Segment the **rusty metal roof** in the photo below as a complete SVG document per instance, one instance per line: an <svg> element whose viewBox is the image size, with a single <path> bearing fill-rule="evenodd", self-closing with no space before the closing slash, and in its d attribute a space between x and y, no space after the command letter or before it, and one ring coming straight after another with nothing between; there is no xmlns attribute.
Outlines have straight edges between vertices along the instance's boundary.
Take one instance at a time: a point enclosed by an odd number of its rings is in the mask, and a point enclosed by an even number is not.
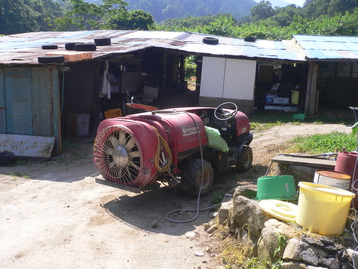
<svg viewBox="0 0 358 269"><path fill-rule="evenodd" d="M25 64L38 64L38 58L55 51L59 54L66 52L65 44L75 42L93 43L94 39L111 38L111 46L97 46L96 51L91 51L93 59L106 58L130 53L152 47L176 51L180 53L222 57L245 58L258 60L262 59L292 61L298 62L310 60L358 60L358 37L318 36L294 35L292 40L273 41L269 40L257 40L253 42L247 42L243 39L215 36L220 41L216 46L203 43L204 34L184 32L150 31L115 30L95 30L93 31L51 32L37 32L17 34L0 37L0 64L10 65ZM50 44L56 44L59 48L55 50L42 49L42 45Z"/></svg>
<svg viewBox="0 0 358 269"><path fill-rule="evenodd" d="M342 36L317 36L297 35L292 36L297 42L304 52L306 60L358 60L358 37Z"/></svg>
<svg viewBox="0 0 358 269"><path fill-rule="evenodd" d="M56 53L66 52L65 48L65 44L75 42L93 43L94 39L111 38L111 45L107 46L97 46L96 51L91 51L93 59L112 57L113 55L126 54L151 47L154 47L177 51L188 54L194 54L210 56L261 59L265 59L295 61L305 61L305 57L294 42L286 41L279 41L257 40L254 42L247 42L242 39L216 36L220 42L216 45L211 45L203 43L203 38L207 35L184 32L148 31L115 30L97 30L93 31L51 32L36 32L17 34L0 37L0 64L10 65L25 64L38 64L38 57L44 56L52 51L47 49L42 49L42 45L57 44Z"/></svg>

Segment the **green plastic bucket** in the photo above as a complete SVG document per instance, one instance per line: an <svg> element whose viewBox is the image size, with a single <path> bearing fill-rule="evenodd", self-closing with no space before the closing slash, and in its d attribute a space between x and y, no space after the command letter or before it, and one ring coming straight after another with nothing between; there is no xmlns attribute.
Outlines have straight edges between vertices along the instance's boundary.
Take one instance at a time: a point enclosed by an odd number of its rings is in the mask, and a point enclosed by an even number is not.
<svg viewBox="0 0 358 269"><path fill-rule="evenodd" d="M292 175L282 175L280 176L269 176L259 177L257 181L257 193L256 200L274 199L279 200L297 200L298 196L296 187L294 179Z"/></svg>

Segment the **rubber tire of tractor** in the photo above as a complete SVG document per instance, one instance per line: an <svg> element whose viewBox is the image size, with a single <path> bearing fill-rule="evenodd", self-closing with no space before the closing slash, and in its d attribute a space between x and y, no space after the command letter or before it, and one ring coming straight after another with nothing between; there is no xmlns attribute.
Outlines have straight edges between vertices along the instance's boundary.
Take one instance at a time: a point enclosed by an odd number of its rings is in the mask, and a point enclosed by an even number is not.
<svg viewBox="0 0 358 269"><path fill-rule="evenodd" d="M198 196L200 189L202 177L202 159L191 159L183 168L183 172L181 178L180 186L184 193L190 196ZM211 165L207 160L203 160L204 168L204 179L201 190L200 195L205 196L211 189L213 183L214 177L213 169Z"/></svg>
<svg viewBox="0 0 358 269"><path fill-rule="evenodd" d="M253 157L253 153L251 147L247 145L244 145L238 157L238 160L236 164L236 171L239 173L248 171L252 166Z"/></svg>

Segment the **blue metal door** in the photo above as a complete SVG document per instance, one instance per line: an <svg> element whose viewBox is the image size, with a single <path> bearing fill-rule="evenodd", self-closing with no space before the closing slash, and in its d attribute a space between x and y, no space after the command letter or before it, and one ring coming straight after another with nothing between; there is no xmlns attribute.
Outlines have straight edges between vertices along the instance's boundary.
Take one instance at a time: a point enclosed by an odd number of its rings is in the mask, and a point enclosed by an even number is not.
<svg viewBox="0 0 358 269"><path fill-rule="evenodd" d="M5 87L6 113L7 113L6 117L7 133L14 134L19 134L32 135L32 102L31 95L32 97L31 68L29 67L15 67L13 68L7 68L5 71Z"/></svg>

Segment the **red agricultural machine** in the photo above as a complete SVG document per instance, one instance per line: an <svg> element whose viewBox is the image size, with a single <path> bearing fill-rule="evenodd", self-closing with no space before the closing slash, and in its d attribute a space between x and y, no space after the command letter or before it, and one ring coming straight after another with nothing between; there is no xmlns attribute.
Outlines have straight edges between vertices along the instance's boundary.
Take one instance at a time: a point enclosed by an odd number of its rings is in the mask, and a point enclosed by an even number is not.
<svg viewBox="0 0 358 269"><path fill-rule="evenodd" d="M193 196L199 194L204 195L208 193L213 183L213 171L221 171L235 165L238 172L246 171L251 168L253 155L250 146L253 136L250 132L250 125L247 116L238 110L235 103L224 103L216 108L206 107L193 107L166 109L129 115L121 117L106 119L99 124L93 150L94 162L105 180L136 188L143 188L157 181L169 182L170 184L180 188L186 193Z"/></svg>

